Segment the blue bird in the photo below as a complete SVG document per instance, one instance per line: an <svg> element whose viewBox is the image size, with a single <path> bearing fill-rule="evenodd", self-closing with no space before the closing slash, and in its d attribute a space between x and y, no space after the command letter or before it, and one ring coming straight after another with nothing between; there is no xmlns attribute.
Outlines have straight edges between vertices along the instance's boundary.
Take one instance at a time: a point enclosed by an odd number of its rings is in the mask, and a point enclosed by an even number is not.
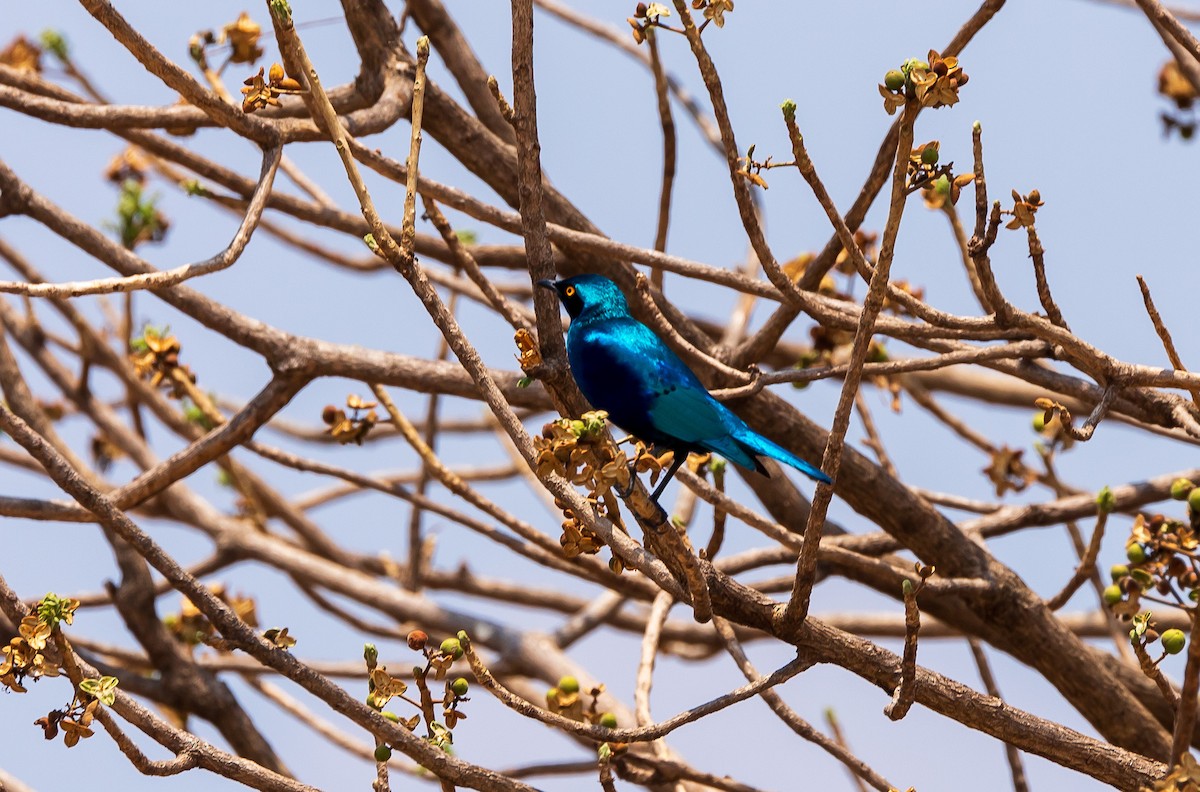
<svg viewBox="0 0 1200 792"><path fill-rule="evenodd" d="M707 391L695 374L652 330L631 315L624 295L613 281L597 274L585 274L557 281L541 280L538 285L555 290L572 320L565 339L571 369L580 390L593 407L607 411L612 422L647 443L675 451L675 459L651 496L655 501L690 452L714 452L744 468L767 474L758 456L767 456L794 467L818 482L831 483L830 478L813 465L752 430Z"/></svg>

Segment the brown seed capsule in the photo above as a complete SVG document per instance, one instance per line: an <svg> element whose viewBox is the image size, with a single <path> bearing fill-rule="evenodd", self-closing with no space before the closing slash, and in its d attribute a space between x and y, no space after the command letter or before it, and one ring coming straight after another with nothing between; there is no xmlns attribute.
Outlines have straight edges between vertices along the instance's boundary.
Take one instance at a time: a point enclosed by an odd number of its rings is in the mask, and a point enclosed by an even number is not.
<svg viewBox="0 0 1200 792"><path fill-rule="evenodd" d="M415 629L410 632L407 637L407 643L410 649L417 651L422 650L427 644L429 637L427 633L419 629Z"/></svg>

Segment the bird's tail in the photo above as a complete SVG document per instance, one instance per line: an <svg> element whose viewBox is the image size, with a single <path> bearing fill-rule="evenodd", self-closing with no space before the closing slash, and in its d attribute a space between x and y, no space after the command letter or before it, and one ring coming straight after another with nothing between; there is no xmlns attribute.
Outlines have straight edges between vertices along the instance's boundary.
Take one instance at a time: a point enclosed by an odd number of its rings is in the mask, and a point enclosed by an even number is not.
<svg viewBox="0 0 1200 792"><path fill-rule="evenodd" d="M735 441L750 454L768 456L792 467L800 471L815 481L828 484L832 483L830 478L816 466L802 459L776 443L758 434L747 427L744 431L739 432L734 435Z"/></svg>

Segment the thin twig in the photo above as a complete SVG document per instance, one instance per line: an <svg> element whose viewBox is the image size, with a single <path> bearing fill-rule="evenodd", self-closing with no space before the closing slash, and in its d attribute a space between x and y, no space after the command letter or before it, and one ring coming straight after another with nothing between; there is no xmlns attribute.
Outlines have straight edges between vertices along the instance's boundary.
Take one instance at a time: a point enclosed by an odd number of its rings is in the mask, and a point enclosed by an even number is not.
<svg viewBox="0 0 1200 792"><path fill-rule="evenodd" d="M623 31L592 19L555 0L534 0L537 6L564 21L600 39L611 43L630 56L647 66L651 66L650 57L631 41L628 31ZM722 151L720 134L693 96L672 74L666 74L667 85L673 96L687 112L704 138L718 154Z"/></svg>
<svg viewBox="0 0 1200 792"><path fill-rule="evenodd" d="M848 743L841 728L840 723L835 711L832 707L827 707L824 712L825 721L831 732L836 743L850 754ZM863 778L851 770L849 774L856 788L861 792L867 792L867 785Z"/></svg>
<svg viewBox="0 0 1200 792"><path fill-rule="evenodd" d="M1130 644L1142 672L1156 684L1169 708L1177 713L1181 703L1180 697L1157 664L1149 655L1142 641L1138 640L1131 640Z"/></svg>
<svg viewBox="0 0 1200 792"><path fill-rule="evenodd" d="M646 37L654 80L657 107L663 139L663 166L655 236L654 250L665 251L670 221L672 190L675 176L677 143L675 125L668 97L668 80L661 61L657 36L653 28L647 28ZM663 274L660 269L654 269L652 279L654 287L661 291L663 287Z"/></svg>
<svg viewBox="0 0 1200 792"><path fill-rule="evenodd" d="M1200 619L1195 608L1189 610L1189 616L1192 622L1188 642L1188 651L1178 709L1176 714L1171 753L1171 766L1178 764L1182 756L1187 753L1191 744L1197 717L1198 695L1200 695Z"/></svg>
<svg viewBox="0 0 1200 792"><path fill-rule="evenodd" d="M1094 575L1096 568L1096 560L1100 550L1109 511L1101 508L1098 512L1096 524L1086 551L1071 578L1059 593L1046 601L1046 605L1052 610L1057 610L1066 604L1083 583Z"/></svg>
<svg viewBox="0 0 1200 792"><path fill-rule="evenodd" d="M413 260L415 241L415 214L419 160L422 137L422 121L426 80L425 71L430 52L429 37L421 36L416 43L416 62L411 109L411 125L410 148L406 163L407 178L399 245L399 254L402 266L409 266Z"/></svg>
<svg viewBox="0 0 1200 792"><path fill-rule="evenodd" d="M616 615L629 599L624 595L609 591L591 600L582 608L568 619L553 635L554 643L561 648L565 649Z"/></svg>
<svg viewBox="0 0 1200 792"><path fill-rule="evenodd" d="M949 428L965 440L987 454L994 455L998 453L1000 449L985 436L969 424L946 410L938 403L928 391L910 384L904 388L914 402L926 410L939 422Z"/></svg>
<svg viewBox="0 0 1200 792"><path fill-rule="evenodd" d="M1034 226L1030 225L1026 227L1029 252L1033 264L1037 294L1048 319L1054 324L1069 331L1069 327L1064 318L1052 295L1046 274L1044 255L1045 251Z"/></svg>
<svg viewBox="0 0 1200 792"><path fill-rule="evenodd" d="M713 531L703 553L703 558L711 562L715 559L721 548L724 539L728 511L720 505L714 505L713 512ZM725 495L725 480L726 466L722 464L712 466L713 480L713 489L720 495Z"/></svg>
<svg viewBox="0 0 1200 792"><path fill-rule="evenodd" d="M226 269L234 264L240 257L258 225L270 197L275 174L280 164L282 147L277 146L264 150L261 170L255 190L233 239L220 253L205 260L164 271L121 277L60 283L29 283L0 281L0 293L20 294L35 297L53 297L62 298L158 289L174 286L189 280Z"/></svg>
<svg viewBox="0 0 1200 792"><path fill-rule="evenodd" d="M645 631L643 637L634 693L636 719L639 726L650 726L653 722L650 710L650 695L653 682L653 675L663 628L675 599L670 594L663 592L656 596L647 619ZM652 745L655 755L664 758L670 756L666 745L660 741L655 741Z"/></svg>
<svg viewBox="0 0 1200 792"><path fill-rule="evenodd" d="M845 378L822 459L821 467L835 482L839 469L854 396L858 388L877 317L882 309L901 217L904 210L907 166L913 143L913 125L919 104L911 101L903 108L892 183L892 192L888 218L884 231L880 252L864 302L851 351L850 366ZM781 615L785 624L798 624L807 616L815 574L818 550L825 518L834 490L834 485L818 484L804 532L804 544L797 564L795 585L788 602ZM802 140L794 126L794 112L789 114L785 106L785 121L792 120L789 129L794 147L802 148Z"/></svg>
<svg viewBox="0 0 1200 792"><path fill-rule="evenodd" d="M1190 30L1176 19L1173 13L1156 0L1134 0L1155 26L1164 30L1195 59L1200 60L1200 42Z"/></svg>
<svg viewBox="0 0 1200 792"><path fill-rule="evenodd" d="M632 743L649 742L662 738L682 726L760 694L764 690L780 685L812 665L799 658L793 659L769 675L702 704L691 707L680 714L654 724L635 728L610 728L576 721L541 708L510 691L499 682L473 649L469 641L461 641L461 634L460 641L472 671L477 681L507 707L520 714L557 728L566 733L602 742L619 742Z"/></svg>
<svg viewBox="0 0 1200 792"><path fill-rule="evenodd" d="M1188 371L1175 346L1171 335L1153 301L1149 287L1143 276L1139 274L1136 278L1138 282L1146 311L1162 343L1172 368L1178 371ZM1189 388L1194 403L1200 408L1200 388Z"/></svg>
<svg viewBox="0 0 1200 792"><path fill-rule="evenodd" d="M864 430L867 436L865 443L875 454L881 466L887 474L895 478L899 478L898 473L886 450L862 391L856 392L854 398L855 408L863 424Z"/></svg>
<svg viewBox="0 0 1200 792"><path fill-rule="evenodd" d="M986 690L990 695L1000 699L1001 697L981 642L974 638L968 638L968 643ZM1030 792L1024 769L1020 751L1013 745L1005 743L1005 751L1012 778L1014 792Z"/></svg>
<svg viewBox="0 0 1200 792"><path fill-rule="evenodd" d="M915 585L906 580L902 587L905 612L905 641L899 681L893 693L892 701L883 710L891 720L899 720L904 717L915 700L917 679L916 668L918 637L920 626L920 612L916 599L918 594L924 585L926 577L923 573L921 582Z"/></svg>
<svg viewBox="0 0 1200 792"><path fill-rule="evenodd" d="M109 498L86 482L46 442L6 408L0 404L0 428L40 462L51 479L63 490L96 515L101 524L118 535L194 604L233 647L238 648L277 670L326 702L336 702L336 708L356 723L380 736L441 777L480 784L492 783L503 789L528 790L527 786L450 756L386 719L333 683L305 666L288 652L277 647L254 631L222 600L178 565L165 550L115 506Z"/></svg>
<svg viewBox="0 0 1200 792"><path fill-rule="evenodd" d="M785 703L777 691L767 689L760 693L761 698L784 723L800 737L816 745L842 763L853 776L862 779L881 792L889 792L893 786L840 743L827 737L802 718ZM747 656L730 623L721 617L714 619L714 624L727 650L746 678L751 682L761 679L757 670Z"/></svg>

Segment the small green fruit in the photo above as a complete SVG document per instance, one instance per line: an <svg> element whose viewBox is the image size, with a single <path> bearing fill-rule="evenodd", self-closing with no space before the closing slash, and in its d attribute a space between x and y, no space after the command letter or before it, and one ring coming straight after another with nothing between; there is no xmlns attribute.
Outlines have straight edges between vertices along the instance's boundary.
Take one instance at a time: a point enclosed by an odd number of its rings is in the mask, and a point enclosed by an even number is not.
<svg viewBox="0 0 1200 792"><path fill-rule="evenodd" d="M1172 499L1179 500L1186 500L1191 492L1195 489L1195 484L1186 478L1178 478L1172 482L1170 489L1170 495Z"/></svg>
<svg viewBox="0 0 1200 792"><path fill-rule="evenodd" d="M449 689L457 696L461 697L466 695L469 689L469 681L465 678L459 677L452 682Z"/></svg>
<svg viewBox="0 0 1200 792"><path fill-rule="evenodd" d="M390 760L392 754L392 750L387 744L381 744L375 748L374 755L377 762L386 762Z"/></svg>
<svg viewBox="0 0 1200 792"><path fill-rule="evenodd" d="M1110 569L1110 574L1111 578L1114 583L1127 576L1128 576L1130 571L1128 566L1123 564L1112 565Z"/></svg>
<svg viewBox="0 0 1200 792"><path fill-rule="evenodd" d="M400 723L400 718L396 713L387 710L383 710L380 714L388 720L394 723Z"/></svg>
<svg viewBox="0 0 1200 792"><path fill-rule="evenodd" d="M921 163L928 166L933 166L938 162L939 156L939 149L935 146L928 146L921 151Z"/></svg>
<svg viewBox="0 0 1200 792"><path fill-rule="evenodd" d="M617 728L618 724L617 716L611 712L605 712L600 716L599 723L602 727L613 729Z"/></svg>
<svg viewBox="0 0 1200 792"><path fill-rule="evenodd" d="M1186 644L1186 635L1181 629L1169 629L1162 634L1161 638L1164 650L1169 654L1176 654L1183 650Z"/></svg>
<svg viewBox="0 0 1200 792"><path fill-rule="evenodd" d="M1103 595L1104 602L1108 605L1112 606L1118 603L1122 600L1123 596L1122 590L1119 586L1114 584L1105 588Z"/></svg>
<svg viewBox="0 0 1200 792"><path fill-rule="evenodd" d="M559 691L569 694L578 693L580 689L580 684L577 678L570 676L564 676L559 681L557 686Z"/></svg>
<svg viewBox="0 0 1200 792"><path fill-rule="evenodd" d="M1200 489L1194 488L1189 493L1187 499L1188 507L1192 514L1200 514Z"/></svg>
<svg viewBox="0 0 1200 792"><path fill-rule="evenodd" d="M943 175L933 182L933 188L936 193L943 196L949 196L951 192L951 185L947 176Z"/></svg>
<svg viewBox="0 0 1200 792"><path fill-rule="evenodd" d="M1134 564L1139 564L1144 562L1147 557L1144 547L1138 543L1134 543L1126 546L1126 554L1129 561Z"/></svg>
<svg viewBox="0 0 1200 792"><path fill-rule="evenodd" d="M457 638L447 638L440 644L440 650L443 654L451 656L456 659L463 657L463 650L461 644Z"/></svg>
<svg viewBox="0 0 1200 792"><path fill-rule="evenodd" d="M1045 415L1044 411L1037 411L1033 418L1032 425L1035 432L1040 433L1044 431L1045 427Z"/></svg>
<svg viewBox="0 0 1200 792"><path fill-rule="evenodd" d="M902 71L896 70L890 70L885 75L884 80L884 84L887 89L893 91L897 91L904 87L905 81L905 77Z"/></svg>

